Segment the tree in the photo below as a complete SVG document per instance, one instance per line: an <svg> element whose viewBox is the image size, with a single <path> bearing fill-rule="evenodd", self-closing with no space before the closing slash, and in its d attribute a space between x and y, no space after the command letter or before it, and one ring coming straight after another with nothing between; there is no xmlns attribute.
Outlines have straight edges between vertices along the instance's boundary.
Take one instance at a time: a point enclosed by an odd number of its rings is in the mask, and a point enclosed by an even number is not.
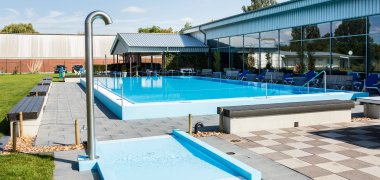
<svg viewBox="0 0 380 180"><path fill-rule="evenodd" d="M11 24L7 26L4 27L1 31L1 33L32 33L30 34L35 33L39 33L32 27L34 26L30 23L26 24L21 23L17 24Z"/></svg>
<svg viewBox="0 0 380 180"><path fill-rule="evenodd" d="M166 29L162 28L161 28L158 26L153 25L152 27L140 28L138 29L138 33L174 33L172 28L170 27Z"/></svg>
<svg viewBox="0 0 380 180"><path fill-rule="evenodd" d="M277 1L275 0L251 0L251 5L247 6L243 6L242 8L243 12L247 12L252 11L263 8L273 5L277 4Z"/></svg>
<svg viewBox="0 0 380 180"><path fill-rule="evenodd" d="M191 23L190 22L186 22L184 25L184 26L180 31L180 33L183 33L183 31L192 27Z"/></svg>
<svg viewBox="0 0 380 180"><path fill-rule="evenodd" d="M213 55L213 56L215 60L213 64L214 70L214 71L219 72L221 69L221 56L220 52L215 52Z"/></svg>

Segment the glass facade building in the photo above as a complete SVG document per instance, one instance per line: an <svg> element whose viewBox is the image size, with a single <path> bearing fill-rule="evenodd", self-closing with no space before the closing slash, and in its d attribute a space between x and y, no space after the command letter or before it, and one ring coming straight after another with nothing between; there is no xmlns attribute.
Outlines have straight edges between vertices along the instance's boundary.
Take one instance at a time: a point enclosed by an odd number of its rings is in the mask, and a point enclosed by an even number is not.
<svg viewBox="0 0 380 180"><path fill-rule="evenodd" d="M369 73L380 73L380 15L374 15L351 19L346 19L302 26L263 32L211 39L206 42L211 49L210 53L220 53L222 68L232 68L242 70L262 71L264 69L273 69L279 71L292 71L298 73L304 73L311 70L318 71L325 70L328 74L339 75L346 75L352 73L358 73L363 80Z"/></svg>

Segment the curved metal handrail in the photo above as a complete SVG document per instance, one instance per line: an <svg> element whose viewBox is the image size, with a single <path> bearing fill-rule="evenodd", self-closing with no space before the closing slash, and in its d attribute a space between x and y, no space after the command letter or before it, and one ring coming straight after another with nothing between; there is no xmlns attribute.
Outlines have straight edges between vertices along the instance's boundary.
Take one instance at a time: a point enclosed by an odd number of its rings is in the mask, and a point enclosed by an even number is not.
<svg viewBox="0 0 380 180"><path fill-rule="evenodd" d="M327 92L327 88L326 81L327 72L323 70L323 71L320 72L311 79L308 81L303 85L300 87L305 87L307 84L308 90L309 93L309 90L310 86L309 88L310 82L311 82L313 81L322 74L324 74L324 87L325 93Z"/></svg>

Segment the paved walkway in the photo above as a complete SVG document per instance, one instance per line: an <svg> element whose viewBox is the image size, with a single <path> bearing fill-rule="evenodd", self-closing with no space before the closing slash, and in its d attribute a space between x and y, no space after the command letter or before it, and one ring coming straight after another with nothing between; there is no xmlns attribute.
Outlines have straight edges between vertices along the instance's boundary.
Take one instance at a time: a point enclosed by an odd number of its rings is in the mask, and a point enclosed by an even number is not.
<svg viewBox="0 0 380 180"><path fill-rule="evenodd" d="M81 132L81 140L86 141L86 126L82 127L86 124L86 111L85 94L82 88L76 83L53 83L49 95L42 119L42 124L39 129L36 142L36 145L74 144L75 140L75 134L74 123L75 119L78 119L80 126L85 130ZM99 141L106 140L132 138L160 135L164 134L171 133L172 129L179 129L184 130L188 129L188 121L187 117L173 118L168 118L125 121L120 120L102 104L97 101L94 109L95 111L95 117L97 133L96 136ZM214 115L215 116L198 116L193 118L193 123L199 122L203 122L205 126L216 126L218 123L218 116Z"/></svg>
<svg viewBox="0 0 380 180"><path fill-rule="evenodd" d="M380 120L369 120L371 121L320 125L316 126L259 131L243 134L221 136L226 140L236 145L262 155L303 174L315 179L356 179L361 180L380 179Z"/></svg>

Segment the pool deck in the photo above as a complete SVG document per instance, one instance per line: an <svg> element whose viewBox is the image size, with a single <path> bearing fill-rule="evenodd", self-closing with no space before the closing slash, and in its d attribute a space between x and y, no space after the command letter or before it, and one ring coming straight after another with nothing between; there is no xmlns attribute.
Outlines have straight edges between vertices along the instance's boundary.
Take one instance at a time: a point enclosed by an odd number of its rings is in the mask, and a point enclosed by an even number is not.
<svg viewBox="0 0 380 180"><path fill-rule="evenodd" d="M234 135L223 135L216 137L199 138L207 143L225 152L234 152L233 157L245 163L262 172L264 179L283 179L287 177L294 179L307 179L311 178L322 179L375 179L380 178L380 144L379 140L380 134L380 121L372 120L373 121L347 123L318 126L261 131ZM86 124L85 113L85 94L82 88L74 80L64 83L53 83L46 106L35 145L74 144L74 120L78 119L81 127ZM170 133L173 128L187 130L187 117L171 118L165 118L149 120L121 121L100 103L96 101L95 111L97 134L97 140L108 140L152 136ZM82 151L54 152L56 167L54 173L54 179L99 179L97 173L85 172L77 172L76 155L85 153ZM218 122L218 116L197 116L193 118L193 123L200 121L210 128L215 128ZM81 132L81 140L86 140L86 130ZM363 112L360 108L355 111Z"/></svg>

